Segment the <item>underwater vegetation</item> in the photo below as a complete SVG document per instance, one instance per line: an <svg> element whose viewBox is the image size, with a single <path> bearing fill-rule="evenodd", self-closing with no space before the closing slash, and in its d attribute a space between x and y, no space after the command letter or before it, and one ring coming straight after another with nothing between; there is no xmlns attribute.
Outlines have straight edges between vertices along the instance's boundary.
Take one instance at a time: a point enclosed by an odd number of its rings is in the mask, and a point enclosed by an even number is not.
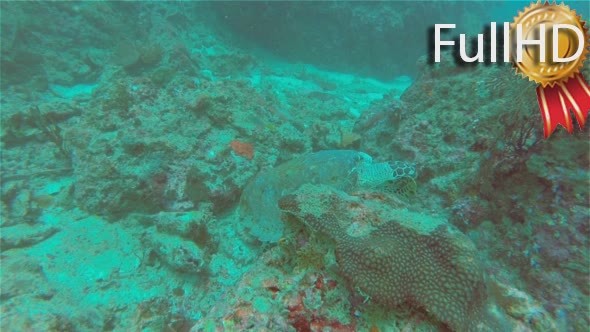
<svg viewBox="0 0 590 332"><path fill-rule="evenodd" d="M457 66L448 53L438 65L428 64L423 30L444 17L477 32L496 4L456 2L312 2L0 2L0 150L0 330L5 331L505 331L587 331L590 321L590 146L587 127L571 135L560 129L544 141L533 83L517 78L509 66ZM590 78L588 60L582 72Z"/></svg>

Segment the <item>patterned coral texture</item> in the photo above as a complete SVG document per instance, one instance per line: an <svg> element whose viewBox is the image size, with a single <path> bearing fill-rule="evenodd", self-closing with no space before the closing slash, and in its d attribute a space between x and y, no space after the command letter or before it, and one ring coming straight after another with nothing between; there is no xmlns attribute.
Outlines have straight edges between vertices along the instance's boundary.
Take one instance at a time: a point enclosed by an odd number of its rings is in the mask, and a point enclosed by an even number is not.
<svg viewBox="0 0 590 332"><path fill-rule="evenodd" d="M428 224L421 220L395 220L400 215L381 202L361 201L358 197L339 192L324 186L303 186L299 191L282 199L280 205L284 213L299 220L314 232L322 232L335 242L337 259L342 274L374 301L386 307L391 308L404 304L423 309L436 319L457 331L476 330L483 326L496 330L503 325L502 319L490 318L486 312L487 293L481 269L476 257L475 247L466 236L445 223L428 220ZM421 214L405 212L407 218L418 218ZM351 229L365 228L369 231L351 233ZM350 205L356 206L356 212L351 212ZM358 210L368 210L359 214Z"/></svg>

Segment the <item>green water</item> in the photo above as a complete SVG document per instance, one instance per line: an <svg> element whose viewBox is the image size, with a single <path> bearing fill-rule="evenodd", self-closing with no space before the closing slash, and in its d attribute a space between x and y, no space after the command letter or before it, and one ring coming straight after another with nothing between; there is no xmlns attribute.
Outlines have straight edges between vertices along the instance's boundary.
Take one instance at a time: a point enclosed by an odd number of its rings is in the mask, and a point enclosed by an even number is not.
<svg viewBox="0 0 590 332"><path fill-rule="evenodd" d="M382 2L236 2L4 2L0 2L0 272L0 326L2 331L585 331L590 327L590 193L588 128L574 121L572 135L561 126L546 140L533 83L515 74L511 64L457 64L450 48L443 49L441 63L433 63L433 25L455 23L457 27L442 34L450 40L466 32L470 41L491 22L510 22L530 3L506 1ZM590 19L588 2L567 2L582 20ZM590 79L590 61L585 61L580 73Z"/></svg>

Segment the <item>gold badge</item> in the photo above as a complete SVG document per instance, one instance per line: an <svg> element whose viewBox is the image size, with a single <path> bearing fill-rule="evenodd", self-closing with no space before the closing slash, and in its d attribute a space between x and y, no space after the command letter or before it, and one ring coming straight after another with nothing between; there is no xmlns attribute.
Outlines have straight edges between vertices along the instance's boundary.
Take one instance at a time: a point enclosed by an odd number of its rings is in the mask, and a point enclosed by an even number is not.
<svg viewBox="0 0 590 332"><path fill-rule="evenodd" d="M590 43L585 22L572 10L567 5L544 2L538 2L527 7L517 16L511 26L510 32L512 43L510 47L511 58L517 72L528 79L537 83L537 98L544 125L544 135L547 139L560 124L570 133L573 133L573 125L572 112L582 130L590 111L590 87L580 72L587 55Z"/></svg>
<svg viewBox="0 0 590 332"><path fill-rule="evenodd" d="M588 40L588 31L580 17L566 5L543 3L532 4L520 12L511 25L511 35L515 37L520 28L522 38L529 40L539 39L544 37L545 49L541 49L538 45L527 45L521 50L522 56L519 62L517 58L518 49L511 52L512 59L519 73L544 87L565 81L577 74L582 66L588 52L587 47L583 47L581 54L574 60L569 62L556 62L554 58L554 51L562 59L573 57L579 48L580 44ZM553 29L558 25L572 25L583 32L582 39L570 29ZM540 30L543 24L544 31ZM558 36L553 36L554 31ZM556 40L558 45L553 45Z"/></svg>

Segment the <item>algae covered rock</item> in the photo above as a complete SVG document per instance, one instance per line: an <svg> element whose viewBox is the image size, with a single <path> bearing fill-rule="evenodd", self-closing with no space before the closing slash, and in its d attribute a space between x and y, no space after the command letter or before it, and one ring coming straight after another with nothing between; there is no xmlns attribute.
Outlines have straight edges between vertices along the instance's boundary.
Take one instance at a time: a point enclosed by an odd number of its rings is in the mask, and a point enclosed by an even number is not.
<svg viewBox="0 0 590 332"><path fill-rule="evenodd" d="M341 272L358 289L376 302L388 308L408 304L415 308L421 308L452 329L459 331L486 330L493 331L506 330L506 321L492 312L495 308L489 302L482 268L478 261L475 246L466 236L444 221L406 210L390 207L402 205L393 198L366 195L352 196L327 186L305 185L293 193L282 198L279 204L285 219L295 220L305 225L310 231L324 234L335 243L337 260Z"/></svg>
<svg viewBox="0 0 590 332"><path fill-rule="evenodd" d="M148 248L166 265L177 272L197 274L206 271L207 267L207 261L206 253L192 241L182 239L178 237L166 234L154 232L147 232L144 238L144 245Z"/></svg>

